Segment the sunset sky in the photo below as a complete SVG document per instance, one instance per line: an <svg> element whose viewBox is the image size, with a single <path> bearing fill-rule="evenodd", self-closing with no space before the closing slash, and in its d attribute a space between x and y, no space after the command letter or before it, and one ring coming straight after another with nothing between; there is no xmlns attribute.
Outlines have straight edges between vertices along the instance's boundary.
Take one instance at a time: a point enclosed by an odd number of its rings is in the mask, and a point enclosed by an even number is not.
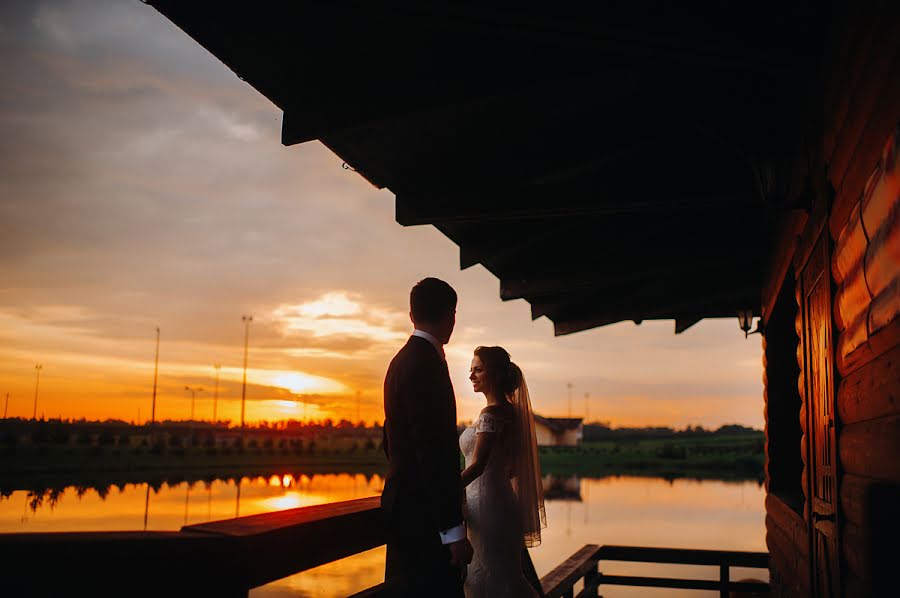
<svg viewBox="0 0 900 598"><path fill-rule="evenodd" d="M382 420L381 385L387 363L409 335L408 290L425 275L446 279L460 294L456 330L447 352L462 421L472 419L484 404L466 380L473 347L482 344L503 344L526 374L538 414L567 415L567 381L574 385L573 415L584 416L586 393L590 393L590 417L620 425L763 425L762 360L759 335L745 340L735 319L704 321L677 337L671 321L620 324L555 339L549 320L531 321L526 301L501 302L496 278L479 266L460 272L457 247L432 227L404 228L394 222L393 194L375 189L317 141L288 148L280 144L280 111L159 13L136 0L51 2L8 0L0 3L0 46L4 73L0 85L0 402L10 393L9 416L32 416L36 363L42 364L37 415L135 420L149 418L156 325L161 327L158 418L187 418L191 404L184 385L201 386L196 415L210 418L215 363L221 363L219 417L239 419L244 314L251 314L247 420L326 417L355 419L358 390L363 420Z"/></svg>

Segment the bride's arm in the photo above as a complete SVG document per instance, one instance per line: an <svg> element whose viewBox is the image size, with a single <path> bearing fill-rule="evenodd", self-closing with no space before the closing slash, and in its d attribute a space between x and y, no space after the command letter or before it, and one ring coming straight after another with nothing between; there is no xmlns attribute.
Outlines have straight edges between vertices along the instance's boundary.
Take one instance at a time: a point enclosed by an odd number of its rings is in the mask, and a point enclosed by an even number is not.
<svg viewBox="0 0 900 598"><path fill-rule="evenodd" d="M473 456L471 465L462 471L461 478L463 487L467 486L481 475L484 471L494 444L496 432L477 432Z"/></svg>

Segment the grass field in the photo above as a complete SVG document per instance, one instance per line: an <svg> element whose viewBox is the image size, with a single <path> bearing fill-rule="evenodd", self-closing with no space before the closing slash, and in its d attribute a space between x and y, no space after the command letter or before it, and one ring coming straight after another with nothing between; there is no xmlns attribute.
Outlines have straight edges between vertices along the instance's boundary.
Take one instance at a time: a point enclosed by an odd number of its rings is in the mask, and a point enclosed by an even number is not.
<svg viewBox="0 0 900 598"><path fill-rule="evenodd" d="M764 454L764 435L758 434L715 435L661 438L638 438L626 440L588 442L579 447L546 447L541 449L541 464L546 470L569 471L576 473L599 473L611 470L635 470L666 475L715 474L719 477L753 478L763 476Z"/></svg>

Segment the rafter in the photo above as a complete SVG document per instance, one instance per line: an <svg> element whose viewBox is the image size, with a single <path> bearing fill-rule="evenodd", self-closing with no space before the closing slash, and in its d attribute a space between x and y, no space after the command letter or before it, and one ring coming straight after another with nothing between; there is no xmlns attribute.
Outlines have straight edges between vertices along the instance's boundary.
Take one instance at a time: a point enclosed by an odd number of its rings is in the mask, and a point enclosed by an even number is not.
<svg viewBox="0 0 900 598"><path fill-rule="evenodd" d="M537 303L532 303L532 318L545 316L554 321L600 317L615 316L619 319L648 319L659 313L668 312L684 315L694 315L704 312L698 307L715 298L739 296L744 307L757 307L759 303L759 269L728 269L717 272L698 272L686 277L675 269L666 275L661 275L638 282L612 285L606 288L577 293L564 293ZM741 305L735 305L734 310L740 309Z"/></svg>
<svg viewBox="0 0 900 598"><path fill-rule="evenodd" d="M559 336L573 333L618 322L631 320L637 323L647 320L676 320L676 333L680 333L702 319L697 314L702 312L704 318L731 317L736 316L737 310L745 307L757 309L758 300L752 299L758 289L749 287L742 290L731 290L716 294L682 300L652 309L643 309L637 308L612 314L603 309L602 315L585 311L580 315L566 316L553 319L555 336Z"/></svg>
<svg viewBox="0 0 900 598"><path fill-rule="evenodd" d="M736 268L743 269L759 260L757 252L721 252L721 250L698 258L695 253L682 252L668 255L652 254L644 257L653 262L643 265L639 265L639 256L632 256L627 265L609 268L600 272L586 268L582 270L551 276L536 277L528 279L518 278L502 278L500 282L500 296L503 301L525 298L530 299L564 294L569 295L582 292L621 288L621 284L653 279L661 276L669 277L673 271L678 271L680 277L694 277L725 268Z"/></svg>
<svg viewBox="0 0 900 598"><path fill-rule="evenodd" d="M738 213L750 213L765 207L753 193L704 193L669 196L653 193L643 198L620 199L621 195L611 198L599 189L568 192L564 189L535 185L513 190L473 193L398 195L396 199L396 221L404 226L451 223L515 220L545 220L551 218L573 218L635 214L659 214L690 211L726 210Z"/></svg>

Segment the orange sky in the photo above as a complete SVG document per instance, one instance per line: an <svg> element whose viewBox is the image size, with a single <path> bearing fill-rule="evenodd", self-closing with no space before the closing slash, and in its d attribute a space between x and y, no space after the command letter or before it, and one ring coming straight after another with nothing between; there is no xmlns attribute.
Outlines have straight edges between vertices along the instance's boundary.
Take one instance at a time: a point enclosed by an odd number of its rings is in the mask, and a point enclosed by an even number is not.
<svg viewBox="0 0 900 598"><path fill-rule="evenodd" d="M703 322L676 338L672 322L625 323L557 339L547 319L531 322L525 301L500 302L497 280L480 266L458 271L458 248L431 227L402 228L394 222L392 194L372 188L318 142L287 148L279 145L280 111L152 9L140 4L107 1L88 4L10 2L0 7L0 46L7 72L0 86L0 396L10 391L9 416L32 415L36 363L42 363L38 413L51 417L146 419L150 413L155 325L162 327L157 418L185 418L191 406L185 386L204 387L197 400L197 417L212 416L213 363L222 363L219 416L236 420L239 416L243 332L241 314L252 314L247 419L356 417L358 391L362 419L381 420L381 380L388 362L409 333L407 289L423 276L436 275L455 285L460 295L457 331L447 351L462 420L473 418L483 403L465 381L472 349L479 344L503 344L524 370L539 414L567 415L566 382L574 383L573 415L585 415L585 393L590 393L590 416L620 425L763 424L760 337L743 338L735 319Z"/></svg>

